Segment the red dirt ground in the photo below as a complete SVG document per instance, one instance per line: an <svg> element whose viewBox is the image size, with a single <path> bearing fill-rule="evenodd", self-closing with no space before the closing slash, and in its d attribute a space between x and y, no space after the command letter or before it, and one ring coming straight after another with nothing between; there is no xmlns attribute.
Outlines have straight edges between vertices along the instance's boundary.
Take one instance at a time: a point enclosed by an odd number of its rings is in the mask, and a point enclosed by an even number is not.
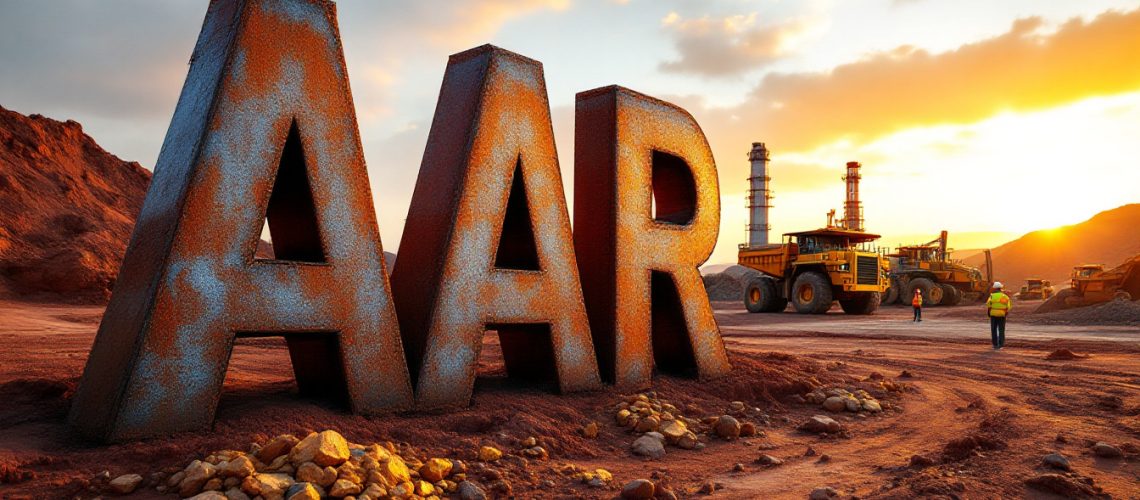
<svg viewBox="0 0 1140 500"><path fill-rule="evenodd" d="M709 480L723 484L715 498L805 498L813 488L826 485L858 498L1057 498L1094 492L1087 480L1114 498L1137 498L1140 481L1140 329L1132 341L1011 340L1007 350L992 352L986 339L853 336L795 330L797 321L820 321L791 314L757 316L734 314L738 306L718 303L718 315L735 369L734 376L704 384L686 378L657 377L653 389L692 416L721 414L734 399L758 407L772 417L764 436L730 442L711 440L706 450L690 451L670 447L664 459L649 462L628 452L633 436L615 426L608 409L622 397L617 391L561 396L505 378L495 339L489 337L472 408L448 414L410 414L371 418L355 416L329 404L297 398L283 342L252 338L236 346L213 431L108 446L74 440L65 426L67 407L101 314L101 307L0 302L0 435L0 497L89 498L102 493L93 478L104 469L113 474L171 471L216 450L238 448L276 434L335 428L357 443L387 440L408 443L422 454L472 459L479 444L495 443L508 452L517 450L517 441L533 434L550 451L551 459L507 466L506 475L518 497L615 497L626 480L654 477L682 497L698 496L697 489ZM847 434L823 438L795 431L797 423L824 409L791 400L817 384L862 388L873 371L906 386L904 393L871 392L900 409L864 418L832 415L848 427ZM610 469L617 479L609 489L590 489L554 471L565 463ZM1026 481L1050 472L1040 464L1043 454L1061 452L1072 462L1072 477L1035 479L1063 494L1054 494L1026 486ZM1097 440L1125 448L1125 459L1096 459L1088 449ZM603 431L596 440L579 436L579 426L595 419ZM768 469L752 462L762 453L778 456L785 464ZM1047 361L1047 354L1065 348L1088 358ZM908 309L884 308L876 318L907 320ZM938 309L927 312L927 328L937 329ZM137 498L160 497L148 486L135 493ZM915 454L930 460L927 466L910 466ZM864 321L829 314L826 321ZM734 463L744 463L744 472L731 472Z"/></svg>

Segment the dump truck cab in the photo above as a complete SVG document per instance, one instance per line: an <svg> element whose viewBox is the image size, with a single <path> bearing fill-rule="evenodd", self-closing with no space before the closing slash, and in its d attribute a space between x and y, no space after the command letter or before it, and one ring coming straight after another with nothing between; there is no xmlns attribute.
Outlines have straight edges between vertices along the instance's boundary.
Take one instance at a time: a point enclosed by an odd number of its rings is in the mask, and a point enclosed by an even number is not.
<svg viewBox="0 0 1140 500"><path fill-rule="evenodd" d="M738 250L738 264L758 271L763 274L748 284L745 296L745 304L751 312L773 312L783 310L790 300L799 313L825 313L837 299L844 311L850 314L869 314L877 308L888 283L889 262L866 245L879 238L879 235L833 227L821 229L783 234L783 243L756 247L741 245Z"/></svg>

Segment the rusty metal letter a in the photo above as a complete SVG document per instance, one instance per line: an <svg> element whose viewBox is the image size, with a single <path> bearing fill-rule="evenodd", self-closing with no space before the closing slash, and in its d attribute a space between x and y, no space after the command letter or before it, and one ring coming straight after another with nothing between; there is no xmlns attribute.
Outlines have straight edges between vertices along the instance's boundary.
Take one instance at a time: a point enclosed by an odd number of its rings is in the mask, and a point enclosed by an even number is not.
<svg viewBox="0 0 1140 500"><path fill-rule="evenodd" d="M731 368L697 268L710 256L719 230L719 196L716 170L709 144L697 123L687 112L671 104L619 87L607 87L581 93L577 95L575 145L575 244L593 335L603 377L620 388L638 389L649 385L653 369L691 373L705 379L725 375Z"/></svg>
<svg viewBox="0 0 1140 500"><path fill-rule="evenodd" d="M210 4L185 83L120 274L73 403L69 422L80 432L100 440L122 440L209 427L213 418L234 340L237 336L285 336L300 391L345 397L355 412L369 414L411 407L412 392L382 258L380 242L332 3L318 0L218 0ZM256 259L255 252L266 216L276 252L272 260Z"/></svg>
<svg viewBox="0 0 1140 500"><path fill-rule="evenodd" d="M541 63L489 45L450 56L393 274L393 289L410 367L417 380L417 404L421 409L465 405L470 399L484 332L498 331L509 376L556 379L562 392L599 388L600 382L581 293Z"/></svg>

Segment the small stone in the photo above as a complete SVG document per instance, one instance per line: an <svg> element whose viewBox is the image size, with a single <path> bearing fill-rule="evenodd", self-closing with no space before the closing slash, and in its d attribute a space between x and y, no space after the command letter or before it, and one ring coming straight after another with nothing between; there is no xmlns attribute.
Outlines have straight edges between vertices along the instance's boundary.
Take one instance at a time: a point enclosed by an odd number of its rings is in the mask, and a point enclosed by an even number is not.
<svg viewBox="0 0 1140 500"><path fill-rule="evenodd" d="M844 398L844 402L846 410L850 412L857 412L862 409L862 405L859 400L852 397Z"/></svg>
<svg viewBox="0 0 1140 500"><path fill-rule="evenodd" d="M741 425L734 417L727 415L723 415L717 419L714 425L714 430L717 435L727 440L733 440L740 436Z"/></svg>
<svg viewBox="0 0 1140 500"><path fill-rule="evenodd" d="M398 455L391 455L388 460L381 464L380 471L383 477L387 480L387 484L397 484L410 481L411 476L410 471L405 462Z"/></svg>
<svg viewBox="0 0 1140 500"><path fill-rule="evenodd" d="M656 432L660 426L660 418L655 415L650 415L645 418L639 420L635 428L635 432Z"/></svg>
<svg viewBox="0 0 1140 500"><path fill-rule="evenodd" d="M675 444L689 431L685 423L679 420L670 420L661 426L660 432L665 438L667 442Z"/></svg>
<svg viewBox="0 0 1140 500"><path fill-rule="evenodd" d="M489 486L492 491L496 492L502 497L512 497L512 485L505 480L500 480L493 483Z"/></svg>
<svg viewBox="0 0 1140 500"><path fill-rule="evenodd" d="M186 500L228 500L225 494L215 491L208 491L186 498Z"/></svg>
<svg viewBox="0 0 1140 500"><path fill-rule="evenodd" d="M875 380L875 381L884 379L884 377L881 373L877 372L871 372L868 377L868 380Z"/></svg>
<svg viewBox="0 0 1140 500"><path fill-rule="evenodd" d="M300 441L296 437L290 434L283 434L272 439L260 448L255 454L256 459L263 463L268 464L278 457L286 454Z"/></svg>
<svg viewBox="0 0 1140 500"><path fill-rule="evenodd" d="M597 437L599 433L599 428L597 422L591 422L583 426L582 433L585 438L592 439Z"/></svg>
<svg viewBox="0 0 1140 500"><path fill-rule="evenodd" d="M178 487L179 487L179 494L183 497L189 497L202 491L203 486L217 474L217 467L207 462L195 460L185 470L185 475Z"/></svg>
<svg viewBox="0 0 1140 500"><path fill-rule="evenodd" d="M533 447L538 445L536 437L531 436L521 441L520 446L524 448L528 448Z"/></svg>
<svg viewBox="0 0 1140 500"><path fill-rule="evenodd" d="M482 446L478 452L478 460L485 462L493 462L499 460L502 456L502 452L497 448L490 446Z"/></svg>
<svg viewBox="0 0 1140 500"><path fill-rule="evenodd" d="M826 463L831 461L831 458L829 454L824 454L819 457L818 462L821 463Z"/></svg>
<svg viewBox="0 0 1140 500"><path fill-rule="evenodd" d="M483 489L478 485L469 481L463 481L458 484L457 490L461 500L486 500L487 496Z"/></svg>
<svg viewBox="0 0 1140 500"><path fill-rule="evenodd" d="M729 407L731 412L735 413L739 413L743 412L746 406L743 402L739 401L732 401Z"/></svg>
<svg viewBox="0 0 1140 500"><path fill-rule="evenodd" d="M683 435L679 438L676 444L680 447L684 449L692 449L696 448L698 444L701 444L696 434L690 431L688 431Z"/></svg>
<svg viewBox="0 0 1140 500"><path fill-rule="evenodd" d="M280 473L260 473L249 477L243 483L242 489L248 494L256 496L259 495L267 498L276 496L279 497L285 493L295 482L289 475ZM256 483L253 488L255 491L250 492L246 485L249 481Z"/></svg>
<svg viewBox="0 0 1140 500"><path fill-rule="evenodd" d="M586 482L589 486L597 488L603 487L612 482L614 478L610 472L604 469L599 468L594 471L591 478Z"/></svg>
<svg viewBox="0 0 1140 500"><path fill-rule="evenodd" d="M335 481L329 491L329 494L334 497L342 497L359 494L362 490L360 485L346 479L340 479Z"/></svg>
<svg viewBox="0 0 1140 500"><path fill-rule="evenodd" d="M653 482L645 479L636 479L625 484L622 489L621 498L629 500L646 500L654 498L656 488Z"/></svg>
<svg viewBox="0 0 1140 500"><path fill-rule="evenodd" d="M218 477L214 477L205 483L202 488L203 491L222 491L223 487L222 479Z"/></svg>
<svg viewBox="0 0 1140 500"><path fill-rule="evenodd" d="M843 412L846 408L845 398L838 396L832 396L824 400L822 404L824 409L831 412Z"/></svg>
<svg viewBox="0 0 1140 500"><path fill-rule="evenodd" d="M338 466L351 458L347 442L343 436L335 431L328 430L318 433L311 433L299 442L290 453L290 461L296 465L306 462L312 462L320 466Z"/></svg>
<svg viewBox="0 0 1140 500"><path fill-rule="evenodd" d="M296 480L300 482L320 483L324 476L324 469L312 462L306 462L298 466L295 475Z"/></svg>
<svg viewBox="0 0 1140 500"><path fill-rule="evenodd" d="M809 495L809 500L829 500L839 497L839 492L833 488L829 487L817 487Z"/></svg>
<svg viewBox="0 0 1140 500"><path fill-rule="evenodd" d="M615 415L615 420L618 425L624 427L628 424L631 418L631 412L627 409L620 409Z"/></svg>
<svg viewBox="0 0 1140 500"><path fill-rule="evenodd" d="M1071 470L1071 465L1067 458L1058 453L1051 453L1044 456L1043 461L1044 465L1053 468L1067 471Z"/></svg>
<svg viewBox="0 0 1140 500"><path fill-rule="evenodd" d="M698 492L707 495L711 495L718 489L722 487L722 486L710 480L705 482L698 490Z"/></svg>
<svg viewBox="0 0 1140 500"><path fill-rule="evenodd" d="M125 475L121 475L110 481L109 486L112 491L117 494L124 495L132 493L143 481L143 476L136 474L127 474Z"/></svg>
<svg viewBox="0 0 1140 500"><path fill-rule="evenodd" d="M1092 449L1094 454L1099 457L1106 458L1119 458L1123 456L1122 451L1117 447L1104 442L1097 442Z"/></svg>
<svg viewBox="0 0 1140 500"><path fill-rule="evenodd" d="M754 423L752 422L742 422L740 428L740 437L751 437L756 435L758 431Z"/></svg>
<svg viewBox="0 0 1140 500"><path fill-rule="evenodd" d="M426 480L434 483L442 480L450 474L453 466L450 460L439 458L431 458L419 468L419 475Z"/></svg>
<svg viewBox="0 0 1140 500"><path fill-rule="evenodd" d="M733 465L732 471L735 472L744 472L745 470L745 466L741 463L737 463Z"/></svg>
<svg viewBox="0 0 1140 500"><path fill-rule="evenodd" d="M882 411L882 408L880 404L877 400L867 399L862 404L862 409L869 412L876 413Z"/></svg>
<svg viewBox="0 0 1140 500"><path fill-rule="evenodd" d="M662 457L666 454L662 441L650 436L641 436L632 443L631 449L634 454L657 459Z"/></svg>
<svg viewBox="0 0 1140 500"><path fill-rule="evenodd" d="M762 465L769 466L777 466L783 464L783 460L771 455L763 454L757 458L756 462Z"/></svg>
<svg viewBox="0 0 1140 500"><path fill-rule="evenodd" d="M218 474L223 477L232 477L243 478L254 473L255 469L254 463L247 456L239 456L219 466Z"/></svg>
<svg viewBox="0 0 1140 500"><path fill-rule="evenodd" d="M296 483L289 487L285 495L285 500L320 500L321 496L320 493L313 484L306 482L299 483Z"/></svg>
<svg viewBox="0 0 1140 500"><path fill-rule="evenodd" d="M903 370L899 375L898 378L913 378L913 374L907 370Z"/></svg>
<svg viewBox="0 0 1140 500"><path fill-rule="evenodd" d="M229 489L224 493L224 497L228 500L251 500L249 496L240 489L235 487Z"/></svg>
<svg viewBox="0 0 1140 500"><path fill-rule="evenodd" d="M799 430L811 433L836 433L842 430L842 425L830 417L823 415L815 415L803 423L798 428Z"/></svg>

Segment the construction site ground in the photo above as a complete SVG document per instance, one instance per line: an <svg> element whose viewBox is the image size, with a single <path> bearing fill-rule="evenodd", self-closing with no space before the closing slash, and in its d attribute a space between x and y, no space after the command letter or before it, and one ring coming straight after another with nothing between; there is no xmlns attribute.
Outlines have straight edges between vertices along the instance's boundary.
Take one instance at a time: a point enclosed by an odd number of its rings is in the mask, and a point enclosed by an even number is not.
<svg viewBox="0 0 1140 500"><path fill-rule="evenodd" d="M519 498L585 497L615 498L626 481L650 477L683 498L700 496L712 481L715 498L805 498L816 488L829 485L847 498L989 498L1140 497L1140 328L1038 325L1010 322L1006 350L992 351L985 318L976 305L926 309L921 325L910 322L910 307L884 307L872 316L773 314L747 314L738 303L715 303L716 312L734 367L734 375L707 383L679 377L656 377L653 390L696 416L721 414L735 399L759 408L771 418L762 435L730 441L711 438L703 451L670 447L663 459L649 460L629 452L634 436L614 423L611 408L624 394L612 389L597 393L562 395L502 380L503 367L494 337L487 336L473 407L448 414L411 413L367 418L296 397L284 343L254 339L235 348L213 430L110 446L80 442L66 430L66 410L102 313L100 307L0 302L0 399L0 497L27 495L41 499L77 495L89 498L101 493L92 478L106 469L113 475L175 470L215 450L246 447L249 442L282 433L331 428L358 442L387 439L407 442L428 454L472 459L479 444L493 442L512 454L514 441L536 434L551 456L504 472ZM832 413L797 398L818 383L828 387L865 384L870 380L893 381L905 389L881 397L892 409L874 414ZM612 471L614 483L593 489L556 472L567 463ZM845 433L823 436L796 431L797 424L821 413L845 425ZM1045 467L1042 457L1056 451L1069 459L1071 473ZM1123 450L1123 458L1101 458L1090 450L1100 440ZM600 437L586 440L578 430L589 420L601 423ZM779 466L755 463L761 453L780 459ZM141 498L160 496L148 485L134 495Z"/></svg>

